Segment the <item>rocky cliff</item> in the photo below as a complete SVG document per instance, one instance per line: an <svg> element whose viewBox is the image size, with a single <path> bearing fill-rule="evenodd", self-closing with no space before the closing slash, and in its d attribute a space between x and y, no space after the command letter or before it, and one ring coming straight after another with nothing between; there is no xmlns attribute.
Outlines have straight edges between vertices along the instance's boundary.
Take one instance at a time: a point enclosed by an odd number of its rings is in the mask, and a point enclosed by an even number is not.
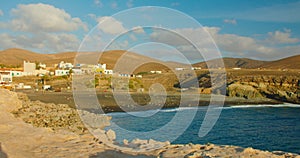
<svg viewBox="0 0 300 158"><path fill-rule="evenodd" d="M257 75L257 74L241 76L234 76L229 74L227 81L228 84L227 93L230 96L237 96L247 98L252 98L265 97L281 101L299 104L300 102L300 73L295 73L293 74L286 73L285 77L284 75L269 74L271 75Z"/></svg>
<svg viewBox="0 0 300 158"><path fill-rule="evenodd" d="M300 102L300 71L296 70L291 70L287 71L281 70L253 70L249 69L245 70L241 69L242 70L226 70L226 83L227 95L231 97L240 97L248 99L263 98L267 98L276 100L282 102L287 102L299 104ZM199 71L197 75L198 75L199 87L201 90L210 89L211 87L211 76L210 72L206 71ZM191 79L184 82L180 85L186 85L186 87L195 87L195 85L191 85L188 81L194 81ZM174 87L180 87L179 84L175 84ZM218 72L218 70L215 71ZM211 91L214 92L214 90Z"/></svg>

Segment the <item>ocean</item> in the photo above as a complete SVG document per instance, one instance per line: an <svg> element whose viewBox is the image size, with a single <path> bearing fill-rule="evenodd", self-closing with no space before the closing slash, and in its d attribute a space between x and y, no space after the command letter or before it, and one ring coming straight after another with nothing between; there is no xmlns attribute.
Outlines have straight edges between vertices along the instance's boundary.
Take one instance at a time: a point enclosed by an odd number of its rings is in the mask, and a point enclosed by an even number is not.
<svg viewBox="0 0 300 158"><path fill-rule="evenodd" d="M300 154L300 105L292 104L283 104L279 105L254 105L232 106L228 105L223 107L219 118L211 130L205 136L201 137L198 136L199 129L201 126L208 107L181 108L167 109L128 113L121 112L108 114L112 117L110 129L113 129L117 135L117 140L121 143L124 139L131 140L135 138L144 139L152 139L164 141L169 140L173 144L189 144L187 143L202 144L211 143L221 145L232 145L244 147L251 147L262 150L291 152ZM179 119L177 119L175 124L168 125L176 115L176 114L180 112ZM191 120L187 119L191 117L193 116Z"/></svg>

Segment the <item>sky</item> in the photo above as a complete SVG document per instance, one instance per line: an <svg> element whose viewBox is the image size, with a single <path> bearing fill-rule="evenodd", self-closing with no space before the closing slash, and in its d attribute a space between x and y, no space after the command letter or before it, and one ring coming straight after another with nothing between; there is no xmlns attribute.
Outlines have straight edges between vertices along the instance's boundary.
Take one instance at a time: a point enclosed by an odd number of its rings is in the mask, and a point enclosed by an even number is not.
<svg viewBox="0 0 300 158"><path fill-rule="evenodd" d="M150 56L158 56L165 61L182 57L168 54L175 51L179 55L181 50L188 54L187 58L197 58L186 42L173 36L176 33L188 38L198 47L202 47L210 53L212 49L219 50L222 57L229 57L248 58L262 60L275 60L299 54L300 46L300 0L254 0L250 1L234 0L229 1L223 0L216 1L202 0L166 0L162 1L144 0L94 0L80 1L58 0L54 1L46 0L13 0L7 1L1 0L0 13L0 50L12 48L21 48L40 53L52 53L81 50L103 50L105 44L109 43L112 38L125 32L128 32L110 45L110 49L128 49L134 51L139 51ZM162 7L159 13L148 10L144 13L142 8L133 14L134 7L153 6ZM164 30L158 29L140 28L149 25L160 28L168 28ZM214 42L218 48L203 43L208 41ZM154 53L148 50L151 48L156 48ZM171 8L166 13L163 8ZM171 36L166 30L173 32ZM151 18L155 20L148 24ZM93 41L86 45L87 41Z"/></svg>

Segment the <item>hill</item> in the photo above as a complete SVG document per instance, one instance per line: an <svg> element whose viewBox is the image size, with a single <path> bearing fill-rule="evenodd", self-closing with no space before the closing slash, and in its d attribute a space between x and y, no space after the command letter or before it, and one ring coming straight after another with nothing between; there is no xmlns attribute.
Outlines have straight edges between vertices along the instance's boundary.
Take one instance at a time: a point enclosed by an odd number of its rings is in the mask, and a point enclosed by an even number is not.
<svg viewBox="0 0 300 158"><path fill-rule="evenodd" d="M102 53L98 52L83 52L79 53L75 52L65 52L53 54L41 54L21 49L14 48L0 51L0 64L18 66L16 65L22 66L24 61L37 62L41 62L47 64L48 66L52 66L62 61L73 63L77 55L82 55L77 63L90 63L90 61L100 58L98 63L103 63L107 64L107 69L112 69L119 63L118 69L123 72L126 72L128 68L132 67L131 69L135 70L135 73L154 70L168 71L170 70L167 66L171 67L172 70L176 67L184 67L185 65L180 63L172 62L165 62L135 53L122 50L115 50L107 51ZM139 65L137 68L132 66Z"/></svg>
<svg viewBox="0 0 300 158"><path fill-rule="evenodd" d="M187 67L189 66L181 63L173 62L165 62L145 56L135 53L131 52L127 52L123 50L112 50L101 53L99 52L90 52L78 53L85 56L83 59L87 61L95 59L100 57L99 63L106 63L108 68L109 69L113 69L118 62L123 64L119 68L127 69L131 66L135 65L139 65L138 67L134 67L135 73L140 72L155 70L168 71L177 67ZM0 64L18 66L16 65L23 66L23 61L40 62L44 63L50 66L52 66L62 61L74 63L77 52L65 52L53 54L41 54L21 49L14 48L0 51ZM254 69L258 68L275 69L300 69L300 55L294 56L275 61L263 61L244 58L222 58L226 68L233 68L237 67L245 69ZM206 62L200 62L192 65L195 67L207 68ZM215 59L207 62L215 62L219 59Z"/></svg>
<svg viewBox="0 0 300 158"><path fill-rule="evenodd" d="M223 58L223 61L226 68L236 68L236 67L245 69L249 69L258 68L267 63L270 63L267 61L262 61L256 60L245 58ZM192 65L195 67L207 68L206 62L200 62ZM215 59L208 61L208 62L214 63L211 65L215 68L217 63L218 64L217 60L219 59ZM216 64L214 64L215 62Z"/></svg>
<svg viewBox="0 0 300 158"><path fill-rule="evenodd" d="M262 65L262 68L273 69L300 69L300 55L295 55L297 56L293 56L286 58L275 61L269 62Z"/></svg>
<svg viewBox="0 0 300 158"><path fill-rule="evenodd" d="M24 60L33 62L38 61L44 61L49 59L51 57L47 54L40 54L25 50L21 49L13 48L14 49L9 49L1 51L0 52L0 57L1 55L0 62L1 64L10 65L18 65L22 66Z"/></svg>
<svg viewBox="0 0 300 158"><path fill-rule="evenodd" d="M273 69L300 69L300 55L295 55L297 56L293 56L274 61L264 61L256 60L245 58L223 58L223 61L226 68L234 68L236 67L246 69L254 69L258 68ZM207 68L206 62L199 62L200 63L193 64L194 68L195 67ZM212 59L214 60L206 61L208 62L212 62L213 67L214 66L219 63L216 62L218 59ZM214 64L215 61L216 64Z"/></svg>
<svg viewBox="0 0 300 158"><path fill-rule="evenodd" d="M14 48L10 49L8 49L6 50L0 51L0 56L1 56L0 60L0 64L8 65L12 65L17 66L17 65L21 66L23 65L23 61L37 62L41 62L46 64L49 65L53 65L59 63L60 61L73 62L76 55L76 52L68 52L53 54L43 54L37 53L22 49Z"/></svg>

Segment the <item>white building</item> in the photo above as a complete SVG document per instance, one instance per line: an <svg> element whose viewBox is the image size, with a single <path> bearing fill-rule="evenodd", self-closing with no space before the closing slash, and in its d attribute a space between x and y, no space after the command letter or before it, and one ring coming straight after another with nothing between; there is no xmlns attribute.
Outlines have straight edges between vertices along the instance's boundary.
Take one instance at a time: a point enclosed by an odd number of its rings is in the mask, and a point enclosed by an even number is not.
<svg viewBox="0 0 300 158"><path fill-rule="evenodd" d="M83 74L83 70L79 68L73 68L72 71L74 75L82 75Z"/></svg>
<svg viewBox="0 0 300 158"><path fill-rule="evenodd" d="M51 73L47 70L39 69L41 70L37 70L35 71L37 75L43 76L44 75L50 74Z"/></svg>
<svg viewBox="0 0 300 158"><path fill-rule="evenodd" d="M98 63L97 68L100 68L106 70L106 64L99 64Z"/></svg>
<svg viewBox="0 0 300 158"><path fill-rule="evenodd" d="M113 75L113 70L109 70L107 69L103 71L105 72L104 73L108 75Z"/></svg>
<svg viewBox="0 0 300 158"><path fill-rule="evenodd" d="M71 63L66 63L63 61L62 61L58 64L58 68L61 69L69 69L73 68L73 64Z"/></svg>
<svg viewBox="0 0 300 158"><path fill-rule="evenodd" d="M0 72L5 73L3 72L8 73L10 73L8 74L12 77L20 77L25 76L25 73L22 71L18 71L6 69L7 70L3 69L5 70L0 70Z"/></svg>
<svg viewBox="0 0 300 158"><path fill-rule="evenodd" d="M119 73L118 76L121 77L125 77L128 78L126 77L130 78L131 76L132 75L128 74Z"/></svg>
<svg viewBox="0 0 300 158"><path fill-rule="evenodd" d="M18 71L10 70L5 72L9 72L12 77L20 77L24 76L24 73L22 71Z"/></svg>
<svg viewBox="0 0 300 158"><path fill-rule="evenodd" d="M142 78L142 75L136 75L136 78Z"/></svg>
<svg viewBox="0 0 300 158"><path fill-rule="evenodd" d="M183 71L185 69L183 68L175 68L176 71Z"/></svg>
<svg viewBox="0 0 300 158"><path fill-rule="evenodd" d="M11 83L12 81L12 77L9 72L0 72L0 83Z"/></svg>
<svg viewBox="0 0 300 158"><path fill-rule="evenodd" d="M153 73L159 74L163 73L161 72L163 71L150 71L150 73L152 73L155 74Z"/></svg>
<svg viewBox="0 0 300 158"><path fill-rule="evenodd" d="M23 67L24 75L36 75L36 71L35 73L36 68L36 64L34 63L32 63L24 61Z"/></svg>
<svg viewBox="0 0 300 158"><path fill-rule="evenodd" d="M39 63L38 66L39 67L43 69L46 69L46 64Z"/></svg>
<svg viewBox="0 0 300 158"><path fill-rule="evenodd" d="M62 76L69 75L70 70L55 70L55 76Z"/></svg>

